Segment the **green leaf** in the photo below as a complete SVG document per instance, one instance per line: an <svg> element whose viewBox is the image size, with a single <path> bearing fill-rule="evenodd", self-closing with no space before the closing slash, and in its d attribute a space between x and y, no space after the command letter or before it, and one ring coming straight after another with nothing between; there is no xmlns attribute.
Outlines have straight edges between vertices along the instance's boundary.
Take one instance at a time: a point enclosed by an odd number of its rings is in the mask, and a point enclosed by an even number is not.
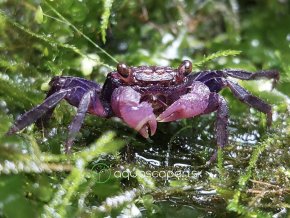
<svg viewBox="0 0 290 218"><path fill-rule="evenodd" d="M104 7L104 11L103 11L101 19L102 19L101 26L101 30L102 40L104 44L106 41L106 29L108 28L109 18L111 13L111 9L113 4L113 0L103 0Z"/></svg>
<svg viewBox="0 0 290 218"><path fill-rule="evenodd" d="M35 21L39 24L43 23L43 12L41 6L38 6L37 11L36 9L35 18L34 16Z"/></svg>
<svg viewBox="0 0 290 218"><path fill-rule="evenodd" d="M207 62L208 62L220 57L231 56L239 55L241 52L242 51L232 50L225 50L223 51L219 51L203 58L202 60L195 63L194 62L192 68L198 68L200 67Z"/></svg>
<svg viewBox="0 0 290 218"><path fill-rule="evenodd" d="M19 175L13 175L5 176L1 175L0 178L0 206L1 204L0 211L0 215L2 211L4 215L4 217L26 218L31 217L35 217L34 210L32 204L25 197L25 192L23 188L24 186L24 178L21 174Z"/></svg>

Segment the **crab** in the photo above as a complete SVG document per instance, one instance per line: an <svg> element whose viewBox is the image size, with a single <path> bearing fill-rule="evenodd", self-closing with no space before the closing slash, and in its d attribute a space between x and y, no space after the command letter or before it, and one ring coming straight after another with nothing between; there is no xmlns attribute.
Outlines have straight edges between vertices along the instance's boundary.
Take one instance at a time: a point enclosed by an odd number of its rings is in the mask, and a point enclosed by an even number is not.
<svg viewBox="0 0 290 218"><path fill-rule="evenodd" d="M80 129L85 117L86 113L105 118L115 117L119 117L130 127L134 129L146 138L155 134L158 122L169 122L187 118L191 118L217 111L216 124L216 142L218 146L222 148L227 144L228 136L227 126L228 124L228 108L226 100L218 92L224 88L228 87L236 98L259 111L263 112L267 117L267 124L271 126L272 118L272 111L271 106L259 98L254 96L242 87L228 78L231 77L243 80L253 80L263 78L272 79L275 83L279 78L279 73L275 70L265 70L254 73L242 70L224 69L226 70L208 70L192 73L192 63L188 60L184 60L177 69L171 67L155 66L146 66L130 67L123 63L118 63L116 71L108 73L107 77L103 86L91 81L82 78L66 76L55 76L50 82L51 87L43 103L33 108L18 118L9 130L7 134L12 134L39 120L48 120L51 116L53 111L58 103L64 99L70 104L78 108L75 116L68 128L68 136L65 145L65 151L69 154L76 136Z"/></svg>

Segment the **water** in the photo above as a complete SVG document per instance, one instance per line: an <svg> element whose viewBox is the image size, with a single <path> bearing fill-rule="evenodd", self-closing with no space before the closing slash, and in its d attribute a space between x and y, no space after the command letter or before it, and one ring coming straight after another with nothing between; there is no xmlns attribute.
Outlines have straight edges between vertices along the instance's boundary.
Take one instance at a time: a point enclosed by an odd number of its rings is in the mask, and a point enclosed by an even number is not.
<svg viewBox="0 0 290 218"><path fill-rule="evenodd" d="M216 188L221 178L218 172L216 162L209 167L205 166L206 161L209 160L215 149L215 137L213 127L214 117L208 116L198 120L199 124L194 126L197 128L188 128L171 138L166 137L159 132L155 133L159 136L152 138L152 142L146 149L142 148L134 147L134 160L139 168L152 173L155 172L155 175L151 175L159 188L169 189L173 184L185 188L186 184L190 185L190 191L185 191L170 195L166 200L157 201L157 205L162 208L165 214L169 211L176 216L182 214L187 217L186 213L198 214L202 214L209 217L216 216L229 216L232 214L225 210L226 204L224 197L220 194L220 190ZM227 177L227 185L236 183L238 177L242 175L254 150L259 144L269 133L266 128L261 126L257 128L257 118L255 113L250 113L247 119L247 123L242 122L246 117L232 117L229 126L229 145L223 150L223 164ZM281 151L276 154L264 154L268 157L267 164L273 164L275 158ZM181 125L182 122L164 125ZM273 126L270 133L277 131ZM277 116L278 121L284 117ZM262 157L261 162L266 161ZM153 196L159 194L153 192ZM189 122L195 124L194 120ZM142 213L146 214L146 210Z"/></svg>

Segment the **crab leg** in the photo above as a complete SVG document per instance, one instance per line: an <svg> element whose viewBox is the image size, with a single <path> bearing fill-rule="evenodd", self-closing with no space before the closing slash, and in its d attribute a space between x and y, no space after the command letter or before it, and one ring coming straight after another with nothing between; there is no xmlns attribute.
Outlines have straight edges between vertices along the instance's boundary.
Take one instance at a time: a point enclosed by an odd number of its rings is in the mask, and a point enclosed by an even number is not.
<svg viewBox="0 0 290 218"><path fill-rule="evenodd" d="M279 79L279 72L275 70L265 70L254 73L242 70L225 69L223 70L209 70L192 75L192 78L197 81L201 81L201 82L205 83L212 79L217 78L223 78L230 77L237 78L243 80L253 80L265 78L270 79L274 79L274 85Z"/></svg>
<svg viewBox="0 0 290 218"><path fill-rule="evenodd" d="M273 79L273 87L274 87L279 79L279 72L274 70L271 70L259 71L255 73L250 72L241 70L224 69L226 70L210 70L198 73L190 76L190 78L194 81L198 81L202 82L208 86L210 88L211 92L219 92L224 86L223 82L225 78L230 77L237 78L243 80L253 80L265 78L269 79Z"/></svg>
<svg viewBox="0 0 290 218"><path fill-rule="evenodd" d="M148 138L149 136L148 132L150 129L150 134L153 135L156 133L157 123L155 115L154 115L152 106L147 102L140 102L141 96L140 94L130 87L120 87L115 89L112 95L111 99L112 108L115 114L119 117L123 119L125 123L126 123L132 128L139 132L143 137Z"/></svg>
<svg viewBox="0 0 290 218"><path fill-rule="evenodd" d="M46 127L53 113L55 108L56 108L56 104L54 107L52 107L44 114L38 119L37 119L35 123L38 128ZM47 93L45 100L55 93L60 92L58 91L63 90L61 86L59 86L53 85L54 84L52 83L60 77L55 77L50 81L50 85L52 85L50 89ZM68 86L66 89L70 89Z"/></svg>
<svg viewBox="0 0 290 218"><path fill-rule="evenodd" d="M241 101L258 110L266 114L267 116L267 125L270 126L272 122L272 111L271 106L262 100L255 96L254 96L247 91L243 88L237 84L232 82L228 80L226 80L227 85L231 90L235 97L236 97Z"/></svg>
<svg viewBox="0 0 290 218"><path fill-rule="evenodd" d="M246 80L254 79L264 77L273 78L275 81L279 79L279 73L276 71L263 71L255 73L252 73L245 71L226 70L228 71L216 71L214 75L210 75L213 71L209 73L202 77L196 78L200 81L204 82L210 88L212 92L217 92L225 87L229 87L236 98L237 98L241 101L258 110L266 114L267 116L267 125L270 126L272 122L272 111L271 106L262 100L257 97L252 95L246 90L236 83L221 77L216 73L221 72L226 72L232 77L238 78Z"/></svg>
<svg viewBox="0 0 290 218"><path fill-rule="evenodd" d="M217 145L222 148L223 147L227 144L228 140L228 133L227 129L228 121L228 108L226 100L222 97L223 96L218 95L218 103L219 105L217 111L216 130Z"/></svg>
<svg viewBox="0 0 290 218"><path fill-rule="evenodd" d="M233 70L227 69L222 71L225 75L243 80L254 80L262 78L274 79L274 85L279 79L279 72L275 70L265 70L259 71L255 73L250 72L241 70Z"/></svg>
<svg viewBox="0 0 290 218"><path fill-rule="evenodd" d="M12 127L11 127L7 133L7 135L10 135L21 130L34 122L42 116L48 111L55 107L61 100L65 98L67 94L72 90L70 89L65 89L51 95L41 104L22 115L19 119L18 118Z"/></svg>
<svg viewBox="0 0 290 218"><path fill-rule="evenodd" d="M158 118L157 117L158 122L167 122L174 121L180 119L193 117L201 114L205 111L208 106L210 91L208 87L202 83L197 81L194 81L192 85L188 87L190 90L187 94L183 95L163 112L160 114Z"/></svg>
<svg viewBox="0 0 290 218"><path fill-rule="evenodd" d="M220 95L216 93L211 93L210 95L209 102L210 102L207 108L204 113L205 114L211 113L212 112L217 111L217 116L215 125L216 139L216 140L218 147L222 148L227 145L228 141L228 132L227 128L228 124L228 108L226 100ZM210 159L207 164L209 164L216 160L217 152L216 150L215 152Z"/></svg>
<svg viewBox="0 0 290 218"><path fill-rule="evenodd" d="M93 94L93 90L86 92L81 99L81 100L78 107L77 113L69 126L68 138L65 145L65 149L66 153L69 153L71 149L72 145L77 133L78 133L80 129L84 119L89 107L91 100L91 98Z"/></svg>

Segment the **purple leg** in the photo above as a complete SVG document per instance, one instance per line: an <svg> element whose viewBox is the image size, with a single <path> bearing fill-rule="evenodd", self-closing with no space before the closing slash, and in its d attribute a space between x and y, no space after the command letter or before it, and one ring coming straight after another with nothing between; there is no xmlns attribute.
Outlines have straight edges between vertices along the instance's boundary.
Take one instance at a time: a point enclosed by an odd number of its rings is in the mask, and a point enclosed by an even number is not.
<svg viewBox="0 0 290 218"><path fill-rule="evenodd" d="M189 88L189 92L181 97L167 108L165 111L160 114L158 118L157 117L158 122L167 122L174 121L180 119L193 117L204 113L204 112L208 106L209 101L210 91L208 87L202 83L195 80Z"/></svg>
<svg viewBox="0 0 290 218"><path fill-rule="evenodd" d="M217 111L216 131L217 143L218 146L222 148L223 147L228 144L228 133L227 129L228 121L228 108L226 100L222 97L223 96L218 95L218 103L219 105Z"/></svg>
<svg viewBox="0 0 290 218"><path fill-rule="evenodd" d="M93 89L92 91L88 91L88 92L84 94L79 104L78 108L77 113L69 126L68 138L65 145L65 149L66 153L70 153L71 148L74 140L82 125L84 119L89 107L91 100L92 96L94 93Z"/></svg>
<svg viewBox="0 0 290 218"><path fill-rule="evenodd" d="M36 126L39 128L46 127L48 125L48 121L49 121L52 115L55 108L56 108L56 104L55 106L51 108L37 120L36 121ZM52 86L50 90L48 92L45 98L45 100L51 96L53 94L59 91L60 89L61 88L57 87Z"/></svg>
<svg viewBox="0 0 290 218"><path fill-rule="evenodd" d="M219 92L223 87L222 80L223 80L228 77L239 78L237 79L246 80L255 80L265 78L270 79L274 79L273 84L274 86L279 79L279 72L274 70L261 71L254 73L246 71L240 70L236 70L226 69L224 70L213 70L205 71L195 74L193 74L190 78L191 80L196 81L200 81L207 85L210 88L211 92Z"/></svg>
<svg viewBox="0 0 290 218"><path fill-rule="evenodd" d="M61 100L65 98L67 94L72 90L70 89L65 89L53 94L46 99L43 103L39 105L27 112L18 119L16 121L12 127L11 127L7 133L7 135L10 135L21 130L27 126L31 124L41 117L48 111L56 106Z"/></svg>
<svg viewBox="0 0 290 218"><path fill-rule="evenodd" d="M259 71L255 73L250 72L242 70L238 70L227 69L223 70L208 70L195 74L191 76L193 80L198 81L204 82L204 83L214 78L225 78L230 77L237 78L243 80L255 80L264 78L269 79L274 79L274 81L278 81L279 79L279 72L275 70L269 70Z"/></svg>
<svg viewBox="0 0 290 218"><path fill-rule="evenodd" d="M212 92L218 92L225 87L229 87L236 98L254 108L266 114L267 116L267 125L270 126L272 122L272 111L271 106L262 100L256 97L251 94L246 90L237 84L227 79L223 78L229 76L245 80L249 80L256 79L264 77L265 78L270 78L275 80L276 82L279 78L279 73L276 71L262 71L255 73L251 73L246 71L234 70L225 70L221 71L206 71L203 76L201 73L200 76L196 76L195 79L203 82L209 87Z"/></svg>
<svg viewBox="0 0 290 218"><path fill-rule="evenodd" d="M7 133L9 135L21 130L22 129L36 121L40 122L44 118L49 119L54 109L59 102L64 99L70 104L78 108L77 113L69 127L68 138L65 146L66 152L70 151L72 145L76 135L80 128L83 122L86 112L99 116L104 117L108 116L108 107L107 111L103 106L99 97L101 87L97 84L91 81L86 80L81 78L61 76L62 77L55 77L50 81L51 88L48 93L43 103L37 106L26 113L20 117L10 129Z"/></svg>
<svg viewBox="0 0 290 218"><path fill-rule="evenodd" d="M270 126L272 122L272 111L271 106L262 100L255 96L254 96L247 91L243 88L237 84L228 80L225 80L226 86L228 86L231 90L235 97L236 97L241 101L258 110L266 114L267 116L267 125Z"/></svg>
<svg viewBox="0 0 290 218"><path fill-rule="evenodd" d="M217 111L216 126L216 131L217 145L222 148L223 147L227 144L228 136L227 130L228 120L228 108L226 100L220 95L216 93L211 93L209 101L210 102L207 108L203 114L207 114L212 112Z"/></svg>
<svg viewBox="0 0 290 218"><path fill-rule="evenodd" d="M157 123L155 115L154 115L152 106L146 101L140 103L141 95L130 87L119 87L113 91L111 103L113 111L117 116L122 118L124 122L128 124L132 128L139 132L143 137L148 138L149 136L148 132L150 129L150 135L154 135L157 127Z"/></svg>
<svg viewBox="0 0 290 218"><path fill-rule="evenodd" d="M203 114L207 114L214 111L217 111L216 124L215 122L216 135L216 139L218 147L222 148L227 145L228 141L228 132L227 128L228 124L228 108L226 100L223 97L216 93L211 93L210 96L209 102L210 102L207 108ZM217 153L215 150L215 152L207 164L209 164L213 162L216 158Z"/></svg>
<svg viewBox="0 0 290 218"><path fill-rule="evenodd" d="M65 99L71 104L77 107L81 99L81 98L84 94L85 93L90 90L95 90L100 93L101 88L99 84L96 83L82 78L66 76L55 76L57 77L53 77L49 84L50 86L51 87L46 96L46 99L53 94L60 91L60 90L67 89L73 89L72 94L68 93L67 97ZM46 126L53 113L55 106L50 109L36 121L36 126L41 127ZM77 88L78 87L77 91L75 88ZM95 111L92 112L95 114Z"/></svg>
<svg viewBox="0 0 290 218"><path fill-rule="evenodd" d="M241 70L235 70L225 69L227 70L223 70L222 72L229 77L233 77L236 78L243 80L255 80L263 78L274 79L274 85L279 79L279 72L275 70L265 70L259 71L255 73L250 72Z"/></svg>

